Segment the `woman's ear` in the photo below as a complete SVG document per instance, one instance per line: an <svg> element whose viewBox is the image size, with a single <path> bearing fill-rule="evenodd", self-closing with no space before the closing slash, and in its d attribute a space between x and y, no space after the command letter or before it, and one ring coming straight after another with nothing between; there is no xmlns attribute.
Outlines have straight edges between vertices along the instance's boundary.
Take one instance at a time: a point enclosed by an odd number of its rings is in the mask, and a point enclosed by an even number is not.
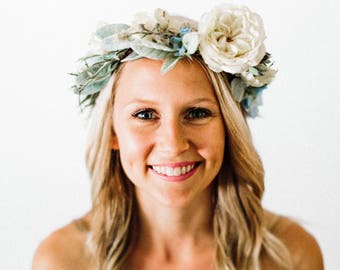
<svg viewBox="0 0 340 270"><path fill-rule="evenodd" d="M119 145L117 136L114 134L111 139L111 149L115 150L119 150Z"/></svg>

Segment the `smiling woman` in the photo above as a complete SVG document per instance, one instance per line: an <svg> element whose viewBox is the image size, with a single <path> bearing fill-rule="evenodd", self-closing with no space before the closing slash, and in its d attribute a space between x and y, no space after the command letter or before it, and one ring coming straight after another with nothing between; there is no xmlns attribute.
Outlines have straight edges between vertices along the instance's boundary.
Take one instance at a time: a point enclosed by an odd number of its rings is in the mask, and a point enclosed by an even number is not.
<svg viewBox="0 0 340 270"><path fill-rule="evenodd" d="M231 270L236 269L323 269L321 252L314 238L293 221L266 211L262 208L261 201L264 190L264 172L261 161L252 143L246 116L256 116L262 89L268 84L275 73L271 68L269 54L265 52L263 42L263 31L260 17L244 7L223 5L204 17L198 31L195 23L188 19L168 15L165 11L156 10L154 18L140 15L136 17L137 22L130 27L125 25L106 25L96 32L101 53L86 57L84 69L77 73L76 91L83 96L82 104L93 105L92 134L87 153L87 163L92 179L93 208L87 215L54 233L40 245L33 263L33 269L98 269L102 270L135 269L205 269ZM219 59L219 50L228 61ZM209 22L216 27L202 27Z"/></svg>
<svg viewBox="0 0 340 270"><path fill-rule="evenodd" d="M202 196L217 174L221 166L223 158L225 135L223 122L218 103L207 78L197 62L182 61L170 72L162 76L158 74L163 62L147 59L141 59L126 64L121 73L117 83L115 99L113 107L113 123L115 134L113 141L113 148L120 151L120 160L128 178L134 183L137 199L144 194L148 194L156 200L153 204L160 202L166 205L179 207L185 205L199 194ZM128 78L134 73L134 81ZM214 140L206 140L206 138L214 138Z"/></svg>

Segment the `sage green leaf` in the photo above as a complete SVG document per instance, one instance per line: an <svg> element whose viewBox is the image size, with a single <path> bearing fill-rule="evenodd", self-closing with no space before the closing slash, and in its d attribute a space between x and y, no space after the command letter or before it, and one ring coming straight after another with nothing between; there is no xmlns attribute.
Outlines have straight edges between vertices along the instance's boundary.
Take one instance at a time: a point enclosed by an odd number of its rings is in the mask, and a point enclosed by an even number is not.
<svg viewBox="0 0 340 270"><path fill-rule="evenodd" d="M158 50L170 52L174 52L176 50L165 45L161 44L151 41L144 39L139 39L137 40L133 40L131 43L135 46L141 46Z"/></svg>
<svg viewBox="0 0 340 270"><path fill-rule="evenodd" d="M144 57L156 60L166 59L172 56L173 54L172 52L164 51L151 48L137 45L136 44L132 44L132 49L139 55L143 57Z"/></svg>
<svg viewBox="0 0 340 270"><path fill-rule="evenodd" d="M110 79L110 76L108 76L102 80L91 83L85 86L81 93L83 95L91 95L96 93L100 91L106 86Z"/></svg>
<svg viewBox="0 0 340 270"><path fill-rule="evenodd" d="M96 33L95 33L98 38L103 39L107 37L121 32L128 29L129 27L129 25L123 24L107 24L109 25L105 25L96 30Z"/></svg>
<svg viewBox="0 0 340 270"><path fill-rule="evenodd" d="M86 55L86 56L79 59L77 60L80 61L87 62L89 59L94 58L101 57L101 55L99 54L93 54L89 55Z"/></svg>
<svg viewBox="0 0 340 270"><path fill-rule="evenodd" d="M258 76L260 75L260 73L258 69L254 67L250 67L248 70L248 72L252 73L253 75Z"/></svg>
<svg viewBox="0 0 340 270"><path fill-rule="evenodd" d="M104 61L103 56L99 55L98 56L92 57L89 58L85 60L86 64L89 66L91 66L97 63L99 63L103 61L103 59Z"/></svg>
<svg viewBox="0 0 340 270"><path fill-rule="evenodd" d="M129 42L128 39L120 37L119 34L115 34L115 35L110 36L103 39L102 44L102 49L106 50L107 51L117 51L127 49L131 47Z"/></svg>
<svg viewBox="0 0 340 270"><path fill-rule="evenodd" d="M133 51L132 53L131 53L126 57L121 60L121 62L124 62L136 60L144 57L140 55Z"/></svg>
<svg viewBox="0 0 340 270"><path fill-rule="evenodd" d="M111 72L111 67L112 63L108 61L95 65L89 66L80 73L81 74L80 79L84 78L85 80L86 78L86 82L81 84L87 84L95 80L100 80L104 77L109 73Z"/></svg>
<svg viewBox="0 0 340 270"><path fill-rule="evenodd" d="M76 80L76 84L79 85L84 85L88 79L89 78L89 74L87 70L82 72L78 74L77 75Z"/></svg>
<svg viewBox="0 0 340 270"><path fill-rule="evenodd" d="M119 57L117 52L113 51L115 52L111 52L104 54L103 53L103 58L104 60L108 60L115 61L113 60L119 61Z"/></svg>
<svg viewBox="0 0 340 270"><path fill-rule="evenodd" d="M270 69L270 67L269 67L264 64L260 64L256 66L256 69L259 71L260 75L264 75L262 74L264 73Z"/></svg>
<svg viewBox="0 0 340 270"><path fill-rule="evenodd" d="M170 58L166 59L166 60L163 64L161 68L161 74L165 74L166 73L172 69L174 68L177 63L181 58L182 57L174 57Z"/></svg>
<svg viewBox="0 0 340 270"><path fill-rule="evenodd" d="M234 78L231 82L231 86L232 94L235 100L239 102L241 102L244 96L244 95L246 88L246 84L239 78Z"/></svg>

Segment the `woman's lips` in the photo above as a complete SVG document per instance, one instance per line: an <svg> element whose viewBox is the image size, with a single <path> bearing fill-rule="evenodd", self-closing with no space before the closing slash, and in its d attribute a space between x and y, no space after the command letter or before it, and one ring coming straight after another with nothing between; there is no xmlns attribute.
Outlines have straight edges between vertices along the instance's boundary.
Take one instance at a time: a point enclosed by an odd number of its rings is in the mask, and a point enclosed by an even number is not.
<svg viewBox="0 0 340 270"><path fill-rule="evenodd" d="M178 162L180 163L159 164L155 165L151 165L149 166L153 172L160 176L164 179L168 181L181 181L185 180L194 174L200 164L200 162Z"/></svg>

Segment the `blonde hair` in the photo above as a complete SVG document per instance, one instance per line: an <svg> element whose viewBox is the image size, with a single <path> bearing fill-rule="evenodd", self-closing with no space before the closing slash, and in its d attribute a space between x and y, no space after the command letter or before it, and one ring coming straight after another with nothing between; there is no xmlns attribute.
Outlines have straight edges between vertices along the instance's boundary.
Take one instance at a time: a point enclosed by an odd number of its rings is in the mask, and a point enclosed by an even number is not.
<svg viewBox="0 0 340 270"><path fill-rule="evenodd" d="M197 57L193 60L198 62L205 72L214 90L219 103L226 128L226 145L223 164L220 171L215 180L215 194L214 233L217 245L215 261L216 270L253 269L260 269L260 259L265 255L270 257L277 265L277 269L292 269L289 254L285 246L270 232L269 225L264 222L264 211L261 204L261 200L264 190L264 170L260 159L253 145L244 112L239 104L232 97L226 74L212 72L201 59ZM86 157L88 167L92 180L93 215L89 242L99 270L121 270L134 244L134 235L136 231L136 206L133 186L124 173L120 162L119 153L111 149L111 139L114 134L112 116L115 91L122 67L113 76L107 87L101 91L94 109L92 119L92 129Z"/></svg>

